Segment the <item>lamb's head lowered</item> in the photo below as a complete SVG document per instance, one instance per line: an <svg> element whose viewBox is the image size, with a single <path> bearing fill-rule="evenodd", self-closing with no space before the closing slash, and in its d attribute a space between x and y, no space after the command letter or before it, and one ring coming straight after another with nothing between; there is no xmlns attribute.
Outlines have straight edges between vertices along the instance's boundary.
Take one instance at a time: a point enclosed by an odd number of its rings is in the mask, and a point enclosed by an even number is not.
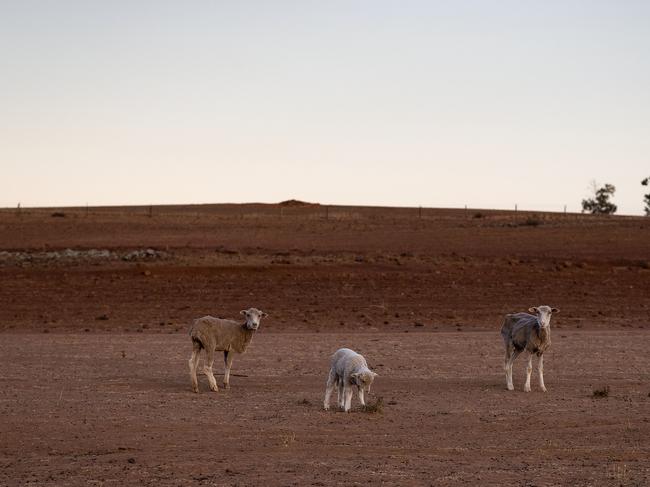
<svg viewBox="0 0 650 487"><path fill-rule="evenodd" d="M529 312L536 315L539 321L541 327L546 327L550 326L551 315L554 313L559 313L560 309L550 307L545 305L542 306L529 308Z"/></svg>
<svg viewBox="0 0 650 487"><path fill-rule="evenodd" d="M254 308L249 308L248 310L244 310L240 311L240 314L244 315L246 319L244 326L249 330L257 330L259 327L261 319L268 316L268 314L258 309Z"/></svg>
<svg viewBox="0 0 650 487"><path fill-rule="evenodd" d="M378 376L378 374L367 369L366 370L359 372L352 373L350 376L350 381L361 389L369 393L374 378Z"/></svg>

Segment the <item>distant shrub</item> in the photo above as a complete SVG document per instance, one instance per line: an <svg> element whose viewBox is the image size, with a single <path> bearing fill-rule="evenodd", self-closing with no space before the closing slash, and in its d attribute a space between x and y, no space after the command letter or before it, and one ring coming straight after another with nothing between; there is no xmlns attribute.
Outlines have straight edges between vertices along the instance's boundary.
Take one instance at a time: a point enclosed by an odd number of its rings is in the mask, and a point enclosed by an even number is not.
<svg viewBox="0 0 650 487"><path fill-rule="evenodd" d="M473 215L473 218L477 219L484 218L485 215L480 212L478 212Z"/></svg>
<svg viewBox="0 0 650 487"><path fill-rule="evenodd" d="M65 218L66 216L67 215L63 212L53 212L51 215L51 217Z"/></svg>
<svg viewBox="0 0 650 487"><path fill-rule="evenodd" d="M544 222L536 215L532 215L530 216L529 216L518 225L523 226L533 226L535 227L540 225Z"/></svg>
<svg viewBox="0 0 650 487"><path fill-rule="evenodd" d="M600 398L608 397L610 392L610 388L607 385L600 389L595 389L593 392L593 397Z"/></svg>

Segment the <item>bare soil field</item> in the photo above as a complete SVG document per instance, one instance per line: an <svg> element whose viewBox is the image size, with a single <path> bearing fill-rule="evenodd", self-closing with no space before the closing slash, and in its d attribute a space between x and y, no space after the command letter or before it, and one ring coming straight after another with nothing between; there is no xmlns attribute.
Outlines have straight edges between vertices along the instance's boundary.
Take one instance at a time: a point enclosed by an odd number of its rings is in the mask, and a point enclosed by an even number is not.
<svg viewBox="0 0 650 487"><path fill-rule="evenodd" d="M0 210L0 485L527 485L649 485L650 477L650 219L467 210L260 205L209 205L201 206ZM191 394L187 366L191 346L186 332L192 319L208 314L230 318L251 305L269 312L247 353L235 358L231 390L212 393L201 375L201 394ZM553 320L553 344L545 359L546 394L540 392L533 376L533 393L523 393L524 360L515 362L515 392L505 391L499 330L503 314L546 303L562 309ZM343 345L359 350L379 374L370 399L383 398L383 411L326 412L321 409L329 355ZM607 397L593 395L608 385Z"/></svg>

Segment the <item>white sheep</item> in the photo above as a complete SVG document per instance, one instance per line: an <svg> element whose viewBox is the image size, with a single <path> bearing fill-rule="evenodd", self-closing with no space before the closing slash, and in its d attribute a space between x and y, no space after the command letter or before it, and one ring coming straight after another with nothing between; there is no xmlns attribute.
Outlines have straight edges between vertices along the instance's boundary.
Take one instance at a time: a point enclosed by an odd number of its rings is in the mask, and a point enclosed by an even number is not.
<svg viewBox="0 0 650 487"><path fill-rule="evenodd" d="M504 340L505 350L505 369L507 389L514 390L512 378L512 368L514 360L523 350L528 352L528 360L526 380L524 387L524 392L531 392L530 382L532 370L532 357L535 353L539 358L538 366L540 389L546 393L543 375L543 352L549 348L551 343L550 322L552 313L558 313L559 309L546 306L528 308L530 312L535 314L521 313L507 314L501 329L501 334Z"/></svg>
<svg viewBox="0 0 650 487"><path fill-rule="evenodd" d="M357 386L359 400L362 406L365 406L365 393L369 393L373 379L379 375L370 370L364 357L350 349L345 348L341 348L332 355L331 362L331 366L327 382L324 403L324 409L329 410L330 396L335 386L338 386L338 405L346 412L350 411L353 392L353 386Z"/></svg>
<svg viewBox="0 0 650 487"><path fill-rule="evenodd" d="M189 333L192 340L193 349L189 364L191 382L193 391L199 393L198 381L196 376L201 349L205 349L206 355L204 367L204 372L208 379L210 390L217 392L218 388L212 369L215 351L223 351L225 364L224 383L224 388L229 389L230 371L235 352L243 354L251 341L254 333L259 327L261 318L268 316L266 312L253 308L239 312L247 318L243 324L233 320L220 319L210 316L205 316L194 321Z"/></svg>

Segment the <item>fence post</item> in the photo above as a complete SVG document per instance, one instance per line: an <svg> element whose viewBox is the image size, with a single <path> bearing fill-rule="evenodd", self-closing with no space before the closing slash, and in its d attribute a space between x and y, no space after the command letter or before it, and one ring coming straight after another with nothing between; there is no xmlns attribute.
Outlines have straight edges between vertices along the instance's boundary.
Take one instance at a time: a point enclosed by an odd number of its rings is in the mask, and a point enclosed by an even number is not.
<svg viewBox="0 0 650 487"><path fill-rule="evenodd" d="M519 205L515 204L514 211L514 219L516 225L518 214L518 206Z"/></svg>
<svg viewBox="0 0 650 487"><path fill-rule="evenodd" d="M149 215L147 215L151 218L153 215L153 205L150 205L149 208Z"/></svg>

